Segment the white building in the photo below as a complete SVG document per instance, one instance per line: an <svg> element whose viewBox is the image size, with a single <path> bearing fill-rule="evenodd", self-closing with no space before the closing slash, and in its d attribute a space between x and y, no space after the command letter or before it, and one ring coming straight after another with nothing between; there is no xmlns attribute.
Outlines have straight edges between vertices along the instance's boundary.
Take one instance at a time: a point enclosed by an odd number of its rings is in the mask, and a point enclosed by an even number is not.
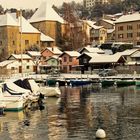
<svg viewBox="0 0 140 140"><path fill-rule="evenodd" d="M83 0L84 7L89 8L90 8L97 4L102 4L109 3L109 1L107 0Z"/></svg>
<svg viewBox="0 0 140 140"><path fill-rule="evenodd" d="M17 55L18 54L12 54L8 59L2 62L0 62L0 71L1 75L8 75L6 76L13 74L27 73L31 73L36 72L36 68L35 64L30 56L26 54L22 54L21 56L21 54Z"/></svg>

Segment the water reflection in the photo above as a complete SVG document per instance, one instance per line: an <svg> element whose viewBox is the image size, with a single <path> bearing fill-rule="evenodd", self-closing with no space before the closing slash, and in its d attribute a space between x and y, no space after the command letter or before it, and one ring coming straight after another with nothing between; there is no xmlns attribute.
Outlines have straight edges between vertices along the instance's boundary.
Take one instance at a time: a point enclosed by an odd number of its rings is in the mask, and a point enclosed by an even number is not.
<svg viewBox="0 0 140 140"><path fill-rule="evenodd" d="M102 128L106 131L107 137L105 140L134 140L139 139L140 135L139 130L140 132L140 90L134 86L130 87L116 88L117 87L101 88L99 86L89 85L91 86L77 87L61 87L62 94L60 98L49 98L45 100L45 110L25 110L19 113L15 113L9 112L5 116L0 118L0 140L62 140L95 140L95 133L98 128Z"/></svg>

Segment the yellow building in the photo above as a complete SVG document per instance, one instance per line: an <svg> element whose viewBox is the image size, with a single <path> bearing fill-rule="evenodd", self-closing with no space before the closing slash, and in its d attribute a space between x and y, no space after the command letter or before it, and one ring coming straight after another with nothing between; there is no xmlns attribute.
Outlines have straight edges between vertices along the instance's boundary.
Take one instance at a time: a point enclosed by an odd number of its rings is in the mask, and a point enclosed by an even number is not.
<svg viewBox="0 0 140 140"><path fill-rule="evenodd" d="M102 26L96 26L95 24L96 22L85 20L83 23L83 31L85 32L86 36L86 40L87 44L100 45L100 44L105 43L105 42L107 38L107 30Z"/></svg>
<svg viewBox="0 0 140 140"><path fill-rule="evenodd" d="M40 45L40 35L41 33L30 24L25 18L17 17L16 13L7 13L4 15L0 15L0 51L0 56L1 60L6 58L13 53L20 53L30 49L30 48L39 47Z"/></svg>
<svg viewBox="0 0 140 140"><path fill-rule="evenodd" d="M140 13L138 12L134 13L132 13L130 14L124 15L117 19L115 23L115 41L120 42L124 42L133 43L135 45L140 45Z"/></svg>
<svg viewBox="0 0 140 140"><path fill-rule="evenodd" d="M40 31L46 35L47 35L54 39L55 41L53 45L59 45L59 44L61 40L62 33L61 32L61 25L63 24L63 20L54 10L51 5L50 6L47 2L43 2L31 18L30 21L31 24Z"/></svg>

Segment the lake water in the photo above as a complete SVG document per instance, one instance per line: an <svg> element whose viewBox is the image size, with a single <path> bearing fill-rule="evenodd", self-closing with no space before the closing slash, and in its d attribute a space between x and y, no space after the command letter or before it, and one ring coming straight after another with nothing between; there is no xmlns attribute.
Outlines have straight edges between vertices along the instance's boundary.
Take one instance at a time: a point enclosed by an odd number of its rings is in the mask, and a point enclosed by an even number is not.
<svg viewBox="0 0 140 140"><path fill-rule="evenodd" d="M61 98L49 98L45 100L45 109L41 111L37 109L27 110L22 111L17 113L7 112L4 117L0 117L0 140L95 140L95 133L98 128L103 128L106 132L107 137L103 140L140 140L140 89L137 89L135 86L118 88L113 87L105 88L100 88L99 86L89 85L82 87L61 87L62 93Z"/></svg>

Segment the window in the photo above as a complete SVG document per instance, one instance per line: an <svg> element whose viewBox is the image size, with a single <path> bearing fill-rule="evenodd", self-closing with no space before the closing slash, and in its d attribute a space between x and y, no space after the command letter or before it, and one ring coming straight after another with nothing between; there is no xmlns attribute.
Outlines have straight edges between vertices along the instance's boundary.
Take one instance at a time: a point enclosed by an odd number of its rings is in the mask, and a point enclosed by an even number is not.
<svg viewBox="0 0 140 140"><path fill-rule="evenodd" d="M69 66L69 70L71 71L72 70L72 66L70 64Z"/></svg>
<svg viewBox="0 0 140 140"><path fill-rule="evenodd" d="M119 26L118 29L118 31L123 31L123 26Z"/></svg>
<svg viewBox="0 0 140 140"><path fill-rule="evenodd" d="M26 66L26 69L29 69L29 66Z"/></svg>
<svg viewBox="0 0 140 140"><path fill-rule="evenodd" d="M137 32L137 37L140 37L140 32Z"/></svg>
<svg viewBox="0 0 140 140"><path fill-rule="evenodd" d="M13 45L15 45L15 41L13 41Z"/></svg>
<svg viewBox="0 0 140 140"><path fill-rule="evenodd" d="M137 24L137 29L140 29L140 24Z"/></svg>
<svg viewBox="0 0 140 140"><path fill-rule="evenodd" d="M133 33L127 33L127 38L132 38L133 37Z"/></svg>
<svg viewBox="0 0 140 140"><path fill-rule="evenodd" d="M118 38L121 39L119 38L123 38L123 34L118 34Z"/></svg>
<svg viewBox="0 0 140 140"><path fill-rule="evenodd" d="M83 60L83 63L87 63L87 59L85 57Z"/></svg>
<svg viewBox="0 0 140 140"><path fill-rule="evenodd" d="M29 40L25 40L25 45L29 45Z"/></svg>
<svg viewBox="0 0 140 140"><path fill-rule="evenodd" d="M11 67L11 70L15 70L15 67Z"/></svg>
<svg viewBox="0 0 140 140"><path fill-rule="evenodd" d="M127 30L132 30L133 29L132 25L127 25Z"/></svg>
<svg viewBox="0 0 140 140"><path fill-rule="evenodd" d="M69 62L72 62L72 57L69 57Z"/></svg>
<svg viewBox="0 0 140 140"><path fill-rule="evenodd" d="M2 45L2 41L0 41L0 45Z"/></svg>
<svg viewBox="0 0 140 140"><path fill-rule="evenodd" d="M64 57L64 62L67 62L67 57Z"/></svg>

